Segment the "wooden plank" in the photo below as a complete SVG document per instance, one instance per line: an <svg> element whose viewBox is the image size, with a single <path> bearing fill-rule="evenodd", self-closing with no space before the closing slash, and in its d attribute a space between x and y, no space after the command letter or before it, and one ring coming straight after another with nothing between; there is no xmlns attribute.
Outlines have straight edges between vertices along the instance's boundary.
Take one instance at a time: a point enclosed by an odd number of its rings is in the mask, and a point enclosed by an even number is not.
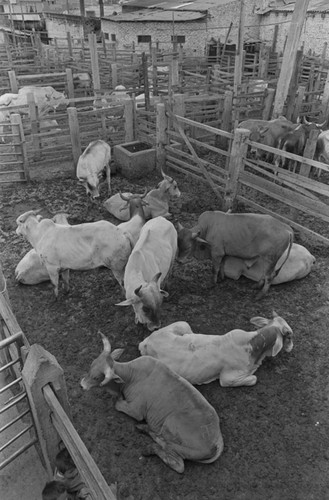
<svg viewBox="0 0 329 500"><path fill-rule="evenodd" d="M233 138L233 134L226 132L227 131L217 129L208 125L199 123L184 117L178 116L177 114L176 119L180 122L185 123L199 129L206 130L216 135L224 137L231 139Z"/></svg>
<svg viewBox="0 0 329 500"><path fill-rule="evenodd" d="M175 156L170 156L171 160L176 159L178 163L179 162L186 163L186 165L191 165L196 171L198 170L196 166L195 167L191 161L191 156L187 153L185 152L169 146L166 146L165 150L172 154ZM207 162L203 160L205 166L206 166L216 171L219 175L220 173L221 177L215 177L221 179L222 182L226 182L226 181L228 174L226 170L222 168L217 165ZM188 162L182 162L184 161L179 158L184 158L188 160ZM210 175L212 175L211 171L210 173L209 171Z"/></svg>
<svg viewBox="0 0 329 500"><path fill-rule="evenodd" d="M175 157L168 156L166 160L166 164L172 166L176 166L184 168L186 172L190 172L191 171L199 174L201 175L197 178L204 180L209 186L209 184L208 180L200 174L200 170L196 167L195 166L178 159ZM219 177L212 173L209 173L213 180L222 184L224 184L224 188L220 185L216 185L216 189L224 193L225 191L225 186L226 180Z"/></svg>

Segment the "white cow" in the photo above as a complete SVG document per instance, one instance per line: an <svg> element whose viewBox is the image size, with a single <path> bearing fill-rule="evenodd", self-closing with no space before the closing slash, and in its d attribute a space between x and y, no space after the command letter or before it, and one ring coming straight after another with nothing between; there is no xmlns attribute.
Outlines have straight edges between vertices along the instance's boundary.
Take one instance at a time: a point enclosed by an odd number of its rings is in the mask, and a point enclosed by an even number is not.
<svg viewBox="0 0 329 500"><path fill-rule="evenodd" d="M100 197L99 189L100 179L102 179L105 173L107 180L109 194L111 191L111 171L110 167L111 155L111 148L104 140L95 140L89 144L85 150L81 155L78 161L76 174L79 180L86 189L87 195L93 199Z"/></svg>
<svg viewBox="0 0 329 500"><path fill-rule="evenodd" d="M130 228L126 226L124 230L104 220L91 223L86 223L73 226L58 224L48 218L40 220L35 211L26 212L17 218L17 226L16 233L25 237L31 244L36 251L47 271L53 285L56 299L58 295L59 274L63 277L65 291L69 291L69 270L88 270L103 266L111 269L118 282L122 287L125 266L132 249L137 224L140 229L144 222L144 215L139 215L136 209L136 216L130 220Z"/></svg>
<svg viewBox="0 0 329 500"><path fill-rule="evenodd" d="M162 172L163 180L159 183L157 188L148 192L145 199L148 205L144 207L144 211L146 219L154 218L158 216L171 217L169 210L169 198L180 197L181 194L176 181L171 177ZM104 207L113 215L120 220L124 221L129 220L129 212L127 208L125 210L123 201L119 193L117 193L104 202ZM125 196L130 196L132 193L124 193Z"/></svg>
<svg viewBox="0 0 329 500"><path fill-rule="evenodd" d="M160 327L160 311L163 299L168 296L168 293L160 288L161 283L165 280L173 265L177 250L177 233L172 223L162 217L157 217L148 221L143 227L140 233L140 236L127 262L124 275L124 284L126 300L118 304L120 306L132 306L135 312L135 322L145 324L150 331Z"/></svg>
<svg viewBox="0 0 329 500"><path fill-rule="evenodd" d="M274 268L279 271L278 275L273 279L272 284L273 285L279 284L303 278L310 273L316 259L304 246L294 243L293 242L288 259L287 256L288 250L285 251ZM245 261L237 257L227 256L224 261L224 275L229 278L236 280L238 280L242 275L254 281L258 282L263 274L263 262L261 261L251 262Z"/></svg>
<svg viewBox="0 0 329 500"><path fill-rule="evenodd" d="M104 348L99 357L93 361L89 372L81 381L81 385L84 390L88 390L94 387L105 386L109 393L117 398L115 405L116 410L122 412L139 421L145 420L146 424L137 425L138 430L148 433L155 442L149 445L144 455L156 454L162 461L178 473L184 473L184 459L205 463L212 463L220 456L223 450L223 441L217 413L200 392L184 379L175 374L164 364L151 357L140 357L128 362L116 362L122 352L122 348L111 352L111 345L107 338L101 334Z"/></svg>
<svg viewBox="0 0 329 500"><path fill-rule="evenodd" d="M21 97L25 96L26 101L27 99L27 95L32 93L35 101L38 107L39 112L47 111L50 109L57 109L61 105L67 105L69 101L64 93L56 91L52 86L38 87L40 86L25 86L18 90L18 95Z"/></svg>
<svg viewBox="0 0 329 500"><path fill-rule="evenodd" d="M34 248L32 248L21 260L16 267L15 272L15 279L19 282L26 285L33 285L38 284L45 281L49 281L50 279L46 266L42 262L42 261ZM57 214L53 217L53 221L58 224L69 225L67 220L68 214L61 213ZM40 220L43 218L39 215L36 216Z"/></svg>
<svg viewBox="0 0 329 500"><path fill-rule="evenodd" d="M273 320L260 317L251 318L250 322L260 328L255 331L249 332L239 329L232 330L224 335L206 335L193 333L188 323L182 321L174 323L153 333L138 345L142 355L152 356L163 362L170 368L193 384L204 384L219 379L221 386L226 387L230 386L235 387L244 385L251 386L256 384L257 378L254 374L263 361L265 357L274 357L283 349L289 353L293 348L292 335L292 330L286 321L273 312Z"/></svg>

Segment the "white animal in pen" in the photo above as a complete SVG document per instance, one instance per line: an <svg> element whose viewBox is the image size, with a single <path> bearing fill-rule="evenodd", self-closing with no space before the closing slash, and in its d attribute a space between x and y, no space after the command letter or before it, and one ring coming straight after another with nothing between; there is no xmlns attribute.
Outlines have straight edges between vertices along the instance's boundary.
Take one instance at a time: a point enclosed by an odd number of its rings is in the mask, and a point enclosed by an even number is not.
<svg viewBox="0 0 329 500"><path fill-rule="evenodd" d="M93 199L100 197L99 188L100 182L105 175L107 180L108 190L109 194L111 191L111 170L110 166L111 156L111 148L104 140L97 140L90 143L81 155L78 161L76 174L79 181L86 189L87 195Z"/></svg>

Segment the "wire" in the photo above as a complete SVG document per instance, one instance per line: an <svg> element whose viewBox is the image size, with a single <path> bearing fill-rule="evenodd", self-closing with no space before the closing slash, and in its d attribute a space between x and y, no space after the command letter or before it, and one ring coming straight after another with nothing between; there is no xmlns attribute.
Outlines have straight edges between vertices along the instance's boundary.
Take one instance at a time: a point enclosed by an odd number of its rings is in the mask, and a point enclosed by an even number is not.
<svg viewBox="0 0 329 500"><path fill-rule="evenodd" d="M193 32L196 31L205 31L218 30L229 29L229 26L219 26L211 27L213 26L208 26L204 28L193 28ZM258 27L264 28L270 26L280 25L282 24L291 23L291 20L287 20L289 21L284 21L275 23L271 23L264 25L246 25L245 28ZM171 27L161 28L157 28L157 31L172 31L172 25ZM181 31L191 31L191 28L183 28L179 27L180 32ZM180 23L176 22L176 28Z"/></svg>

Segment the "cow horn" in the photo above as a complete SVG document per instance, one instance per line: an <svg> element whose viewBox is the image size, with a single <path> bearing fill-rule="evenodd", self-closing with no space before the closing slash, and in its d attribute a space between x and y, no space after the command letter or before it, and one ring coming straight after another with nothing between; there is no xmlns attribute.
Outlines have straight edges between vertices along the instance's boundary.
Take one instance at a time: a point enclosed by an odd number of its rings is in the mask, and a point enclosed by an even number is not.
<svg viewBox="0 0 329 500"><path fill-rule="evenodd" d="M171 177L164 173L162 169L161 168L161 173L163 178L169 182L173 182L173 179Z"/></svg>
<svg viewBox="0 0 329 500"><path fill-rule="evenodd" d="M327 120L324 121L324 122L320 124L316 124L316 127L321 129L326 123Z"/></svg>
<svg viewBox="0 0 329 500"><path fill-rule="evenodd" d="M119 194L122 200L129 202L131 198L131 196L128 197L124 195L120 192L119 193Z"/></svg>
<svg viewBox="0 0 329 500"><path fill-rule="evenodd" d="M184 229L184 228L180 222L177 222L177 227L178 231L180 231Z"/></svg>
<svg viewBox="0 0 329 500"><path fill-rule="evenodd" d="M279 316L274 309L272 312L273 318L278 317Z"/></svg>
<svg viewBox="0 0 329 500"><path fill-rule="evenodd" d="M313 122L309 122L306 118L307 117L303 116L303 123L307 125L311 125L312 123Z"/></svg>
<svg viewBox="0 0 329 500"><path fill-rule="evenodd" d="M142 287L142 285L141 285L134 290L135 295L137 295L138 296L140 291Z"/></svg>
<svg viewBox="0 0 329 500"><path fill-rule="evenodd" d="M103 349L105 353L110 354L111 352L111 346L110 342L106 336L99 330L98 332L101 336L104 348L105 349Z"/></svg>
<svg viewBox="0 0 329 500"><path fill-rule="evenodd" d="M160 278L162 274L162 272L158 272L152 279L151 281L155 282L156 284Z"/></svg>

